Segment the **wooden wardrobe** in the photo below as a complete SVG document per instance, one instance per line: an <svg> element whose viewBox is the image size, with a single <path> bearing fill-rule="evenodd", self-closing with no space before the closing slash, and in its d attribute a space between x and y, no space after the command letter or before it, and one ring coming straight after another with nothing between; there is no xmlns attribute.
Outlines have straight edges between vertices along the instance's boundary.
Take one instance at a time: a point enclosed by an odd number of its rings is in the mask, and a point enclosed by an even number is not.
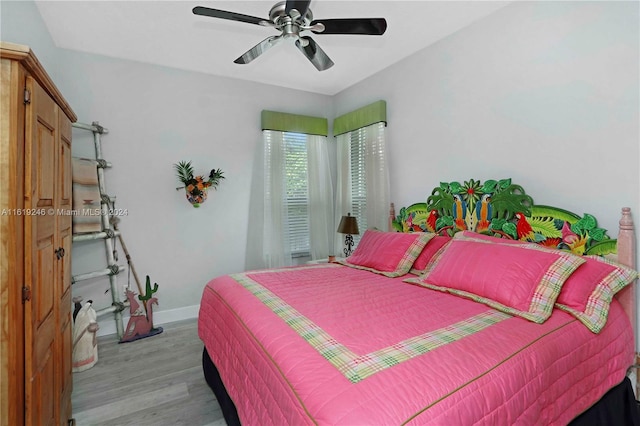
<svg viewBox="0 0 640 426"><path fill-rule="evenodd" d="M72 218L68 213L72 209L71 154L71 123L77 120L75 115L29 47L0 41L0 111L0 234L1 238L0 267L0 298L2 309L0 317L0 425L69 425L71 415L72 368L71 265Z"/></svg>

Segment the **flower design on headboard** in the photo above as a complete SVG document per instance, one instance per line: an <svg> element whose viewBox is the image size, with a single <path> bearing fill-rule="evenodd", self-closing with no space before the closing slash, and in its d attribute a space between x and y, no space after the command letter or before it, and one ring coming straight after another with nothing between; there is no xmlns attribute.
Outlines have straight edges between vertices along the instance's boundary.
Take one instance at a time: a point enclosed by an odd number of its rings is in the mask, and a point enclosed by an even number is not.
<svg viewBox="0 0 640 426"><path fill-rule="evenodd" d="M603 228L598 228L596 219L592 215L586 214L582 217L560 208L534 204L533 200L521 186L512 183L511 179L479 181L472 179L462 184L458 182L443 182L433 190L426 203L418 203L401 209L393 224L394 230L402 232L433 232L443 235L452 235L459 231L466 230L511 239L532 242L554 248L569 250L579 255L588 254L602 255L616 252L616 240L612 240Z"/></svg>

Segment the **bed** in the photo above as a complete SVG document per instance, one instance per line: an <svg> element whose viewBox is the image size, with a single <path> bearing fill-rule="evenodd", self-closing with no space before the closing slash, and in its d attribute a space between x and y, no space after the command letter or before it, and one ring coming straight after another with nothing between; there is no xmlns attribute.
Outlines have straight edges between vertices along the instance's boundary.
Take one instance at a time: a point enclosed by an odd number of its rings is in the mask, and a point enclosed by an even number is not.
<svg viewBox="0 0 640 426"><path fill-rule="evenodd" d="M238 273L212 278L203 291L198 323L199 336L204 343L203 368L206 379L216 395L228 424L291 425L510 424L640 424L638 411L628 375L635 360L635 242L630 210L623 207L617 239L610 238L592 215L579 216L562 209L536 204L523 188L507 179L441 183L426 200L390 213L389 231L367 230L353 254L344 261ZM617 252L615 262L607 258Z"/></svg>

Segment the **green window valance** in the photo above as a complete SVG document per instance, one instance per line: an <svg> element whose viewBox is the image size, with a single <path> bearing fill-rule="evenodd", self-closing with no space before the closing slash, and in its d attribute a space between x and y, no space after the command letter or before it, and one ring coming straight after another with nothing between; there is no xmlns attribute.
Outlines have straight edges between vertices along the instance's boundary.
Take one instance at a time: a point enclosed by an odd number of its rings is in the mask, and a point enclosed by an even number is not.
<svg viewBox="0 0 640 426"><path fill-rule="evenodd" d="M300 115L271 111L267 110L263 110L261 114L262 130L270 130L301 133L315 135L328 136L328 120L324 118Z"/></svg>
<svg viewBox="0 0 640 426"><path fill-rule="evenodd" d="M334 120L333 129L334 136L349 132L375 123L382 122L386 123L386 101L381 100L368 105L338 117Z"/></svg>

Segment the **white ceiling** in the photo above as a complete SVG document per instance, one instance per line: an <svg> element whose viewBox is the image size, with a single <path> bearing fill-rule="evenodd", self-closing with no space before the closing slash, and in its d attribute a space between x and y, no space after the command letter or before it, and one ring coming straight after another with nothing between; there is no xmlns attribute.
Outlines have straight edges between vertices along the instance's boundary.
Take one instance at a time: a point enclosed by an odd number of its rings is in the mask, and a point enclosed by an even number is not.
<svg viewBox="0 0 640 426"><path fill-rule="evenodd" d="M329 95L333 95L375 73L505 6L509 1L363 1L313 0L310 6L315 19L384 17L389 27L383 36L347 35L324 35L308 32L336 64L330 69L320 72L291 44L282 42L249 64L237 65L232 61L265 38L279 33L274 29L245 23L194 15L191 10L196 6L215 8L268 19L269 10L278 0L237 1L67 1L44 0L35 2L56 45L62 48L264 83Z"/></svg>

